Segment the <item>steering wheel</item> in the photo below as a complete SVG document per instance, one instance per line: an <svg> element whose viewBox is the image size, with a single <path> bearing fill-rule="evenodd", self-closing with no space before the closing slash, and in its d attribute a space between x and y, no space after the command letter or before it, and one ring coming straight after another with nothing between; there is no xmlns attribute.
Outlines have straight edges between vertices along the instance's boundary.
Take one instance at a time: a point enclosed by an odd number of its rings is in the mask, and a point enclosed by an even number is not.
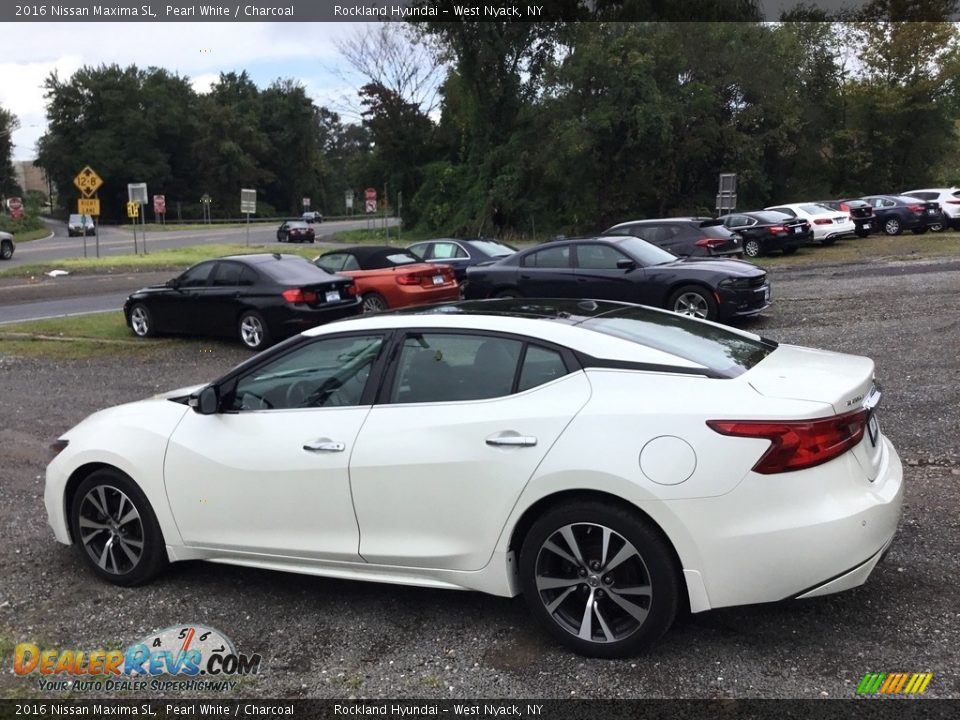
<svg viewBox="0 0 960 720"><path fill-rule="evenodd" d="M308 407L307 401L311 394L313 387L313 383L308 380L301 380L291 383L287 388L285 398L287 408L299 408Z"/></svg>
<svg viewBox="0 0 960 720"><path fill-rule="evenodd" d="M265 398L252 392L247 391L243 393L240 399L242 410L251 410L272 409L273 407L272 403ZM256 404L251 404L251 400L255 403Z"/></svg>

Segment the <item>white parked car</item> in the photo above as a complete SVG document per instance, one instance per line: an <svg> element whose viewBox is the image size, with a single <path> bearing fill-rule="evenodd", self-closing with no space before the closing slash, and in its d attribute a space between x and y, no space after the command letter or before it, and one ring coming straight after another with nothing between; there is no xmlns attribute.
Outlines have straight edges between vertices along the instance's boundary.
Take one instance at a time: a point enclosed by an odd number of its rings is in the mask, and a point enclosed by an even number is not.
<svg viewBox="0 0 960 720"><path fill-rule="evenodd" d="M840 238L856 236L856 226L849 213L833 210L825 206L813 203L795 203L768 207L764 210L781 212L796 218L801 218L806 220L810 223L813 234L813 241L825 245L832 245Z"/></svg>
<svg viewBox="0 0 960 720"><path fill-rule="evenodd" d="M901 513L902 462L878 426L874 364L870 359L774 343L750 333L652 308L609 301L507 299L463 302L347 320L314 328L247 361L217 381L97 412L60 437L46 475L45 503L56 540L74 546L95 575L123 586L151 580L168 561L196 559L341 578L479 591L507 597L523 593L537 619L561 642L583 654L608 657L629 655L663 635L682 603L692 611L830 594L863 584L890 545Z"/></svg>
<svg viewBox="0 0 960 720"><path fill-rule="evenodd" d="M899 194L926 201L938 201L945 220L943 225L931 225L930 229L935 232L949 228L960 228L960 189L954 187L950 188L932 188L907 191Z"/></svg>

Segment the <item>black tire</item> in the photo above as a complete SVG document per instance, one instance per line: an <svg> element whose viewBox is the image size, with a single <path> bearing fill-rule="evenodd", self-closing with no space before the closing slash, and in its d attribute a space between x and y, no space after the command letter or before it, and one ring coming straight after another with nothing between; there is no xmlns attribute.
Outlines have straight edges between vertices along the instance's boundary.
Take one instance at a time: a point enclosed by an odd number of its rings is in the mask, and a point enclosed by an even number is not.
<svg viewBox="0 0 960 720"><path fill-rule="evenodd" d="M751 258L759 257L764 254L762 246L758 240L752 238L744 241L743 246L743 253L746 257Z"/></svg>
<svg viewBox="0 0 960 720"><path fill-rule="evenodd" d="M912 233L916 235L920 235L925 234L928 230L930 228L923 227L925 228L915 228L911 230Z"/></svg>
<svg viewBox="0 0 960 720"><path fill-rule="evenodd" d="M836 242L836 238L829 238L831 239L826 239L821 241L821 245L827 247L834 245Z"/></svg>
<svg viewBox="0 0 960 720"><path fill-rule="evenodd" d="M262 315L255 311L246 311L240 317L238 323L238 336L242 344L249 349L255 351L261 350L270 344L270 333L266 323Z"/></svg>
<svg viewBox="0 0 960 720"><path fill-rule="evenodd" d="M856 232L857 237L862 239L868 237L870 233L870 229L857 229Z"/></svg>
<svg viewBox="0 0 960 720"><path fill-rule="evenodd" d="M156 334L152 316L148 307L142 303L135 303L130 310L130 320L129 324L132 331L139 337L154 337Z"/></svg>
<svg viewBox="0 0 960 720"><path fill-rule="evenodd" d="M948 229L948 224L945 220L941 222L936 222L928 226L929 231L936 233L943 232Z"/></svg>
<svg viewBox="0 0 960 720"><path fill-rule="evenodd" d="M135 586L149 582L166 566L167 560L164 539L149 501L137 485L126 474L111 468L96 470L79 484L73 497L69 518L74 544L87 566L101 579L122 586ZM137 517L131 518L133 511Z"/></svg>
<svg viewBox="0 0 960 720"><path fill-rule="evenodd" d="M0 244L0 260L8 260L12 257L14 252L14 248L13 244L9 241L5 241Z"/></svg>
<svg viewBox="0 0 960 720"><path fill-rule="evenodd" d="M883 226L882 226L884 233L890 236L896 236L902 234L902 224L899 218L895 216L892 216L883 221Z"/></svg>
<svg viewBox="0 0 960 720"><path fill-rule="evenodd" d="M787 247L782 250L782 254L785 256L790 255L792 255L797 252L798 248L794 246L795 247Z"/></svg>
<svg viewBox="0 0 960 720"><path fill-rule="evenodd" d="M672 294L666 308L676 313L708 320L716 320L718 313L718 307L712 293L702 286L694 285L682 286Z"/></svg>
<svg viewBox="0 0 960 720"><path fill-rule="evenodd" d="M367 292L362 297L362 311L365 313L370 313L379 312L385 310L389 307L387 302L383 296L376 292Z"/></svg>
<svg viewBox="0 0 960 720"><path fill-rule="evenodd" d="M522 293L518 290L514 289L502 289L494 293L492 297L502 299L519 298L523 297Z"/></svg>
<svg viewBox="0 0 960 720"><path fill-rule="evenodd" d="M277 235L277 242L284 242L284 238L282 234L278 230Z"/></svg>
<svg viewBox="0 0 960 720"><path fill-rule="evenodd" d="M519 573L521 588L531 612L548 632L562 644L582 655L606 658L619 658L633 655L654 643L668 630L676 616L682 594L680 570L672 549L659 531L637 513L623 507L598 501L583 501L553 508L536 520L524 538L520 554ZM603 529L611 530L607 556L602 553ZM622 555L621 550L628 556L607 571L603 565ZM572 582L544 587L544 579ZM545 546L548 542L567 556ZM568 538L572 538L577 547L573 548ZM631 589L650 592L624 592Z"/></svg>

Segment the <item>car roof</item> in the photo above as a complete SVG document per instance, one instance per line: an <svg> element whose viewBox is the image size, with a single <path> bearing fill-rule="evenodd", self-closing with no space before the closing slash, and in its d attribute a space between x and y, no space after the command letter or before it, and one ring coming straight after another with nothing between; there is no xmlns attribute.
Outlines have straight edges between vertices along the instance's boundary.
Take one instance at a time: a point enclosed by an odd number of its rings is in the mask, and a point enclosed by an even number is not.
<svg viewBox="0 0 960 720"><path fill-rule="evenodd" d="M673 354L635 341L600 332L581 325L585 320L624 308L641 307L633 304L602 300L542 299L494 299L486 300L462 301L352 317L306 330L304 335L313 336L352 331L386 330L399 328L475 330L515 334L558 344L592 356L609 360L700 369L704 366ZM762 340L757 335L724 325L724 330L755 340ZM672 315L669 311L652 308L643 308L652 313Z"/></svg>
<svg viewBox="0 0 960 720"><path fill-rule="evenodd" d="M351 246L334 248L322 254L321 257L339 253L346 253L354 255L360 261L371 258L384 253L401 252L408 252L407 248L384 245L359 245L357 246Z"/></svg>
<svg viewBox="0 0 960 720"><path fill-rule="evenodd" d="M304 261L310 263L306 259L298 255L283 253L257 253L255 254L244 254L225 256L211 259L210 261L219 260L230 260L252 265L272 262L285 261Z"/></svg>

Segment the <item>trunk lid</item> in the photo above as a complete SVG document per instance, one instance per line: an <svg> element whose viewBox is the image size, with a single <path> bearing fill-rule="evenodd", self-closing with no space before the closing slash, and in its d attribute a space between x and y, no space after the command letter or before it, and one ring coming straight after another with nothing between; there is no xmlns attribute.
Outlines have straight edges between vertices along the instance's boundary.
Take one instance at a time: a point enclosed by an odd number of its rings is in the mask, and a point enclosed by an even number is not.
<svg viewBox="0 0 960 720"><path fill-rule="evenodd" d="M837 415L868 409L870 418L862 441L851 451L871 481L876 478L882 461L882 445L876 411L880 395L874 380L875 363L870 358L781 344L777 349L743 376L756 391L766 397L820 402L830 405Z"/></svg>

